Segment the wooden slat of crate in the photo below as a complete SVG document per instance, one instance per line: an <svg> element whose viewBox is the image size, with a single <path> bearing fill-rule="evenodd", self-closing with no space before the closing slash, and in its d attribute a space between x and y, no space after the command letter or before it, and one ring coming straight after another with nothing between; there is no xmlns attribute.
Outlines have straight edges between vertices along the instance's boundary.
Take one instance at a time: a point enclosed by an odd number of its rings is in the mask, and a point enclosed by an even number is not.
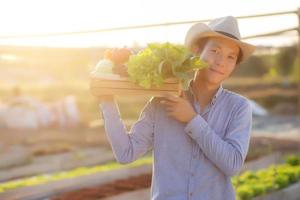
<svg viewBox="0 0 300 200"><path fill-rule="evenodd" d="M91 88L91 92L94 96L98 97L102 95L142 95L159 96L163 96L164 93L169 93L174 95L178 95L178 91L170 90L141 90L123 89L115 89Z"/></svg>
<svg viewBox="0 0 300 200"><path fill-rule="evenodd" d="M148 89L146 89L125 79L117 80L111 80L92 78L91 81L90 86L91 92L94 96L109 95L146 95L161 96L162 94L167 92L173 94L177 95L179 90L179 83L175 80L168 80L160 87L154 86Z"/></svg>
<svg viewBox="0 0 300 200"><path fill-rule="evenodd" d="M109 80L93 79L91 82L91 86L92 88L96 87L103 88L110 88L129 89L133 89L144 90L148 90L140 86L129 81L117 80ZM178 88L178 83L164 83L161 87L153 86L149 89L154 90L177 90Z"/></svg>

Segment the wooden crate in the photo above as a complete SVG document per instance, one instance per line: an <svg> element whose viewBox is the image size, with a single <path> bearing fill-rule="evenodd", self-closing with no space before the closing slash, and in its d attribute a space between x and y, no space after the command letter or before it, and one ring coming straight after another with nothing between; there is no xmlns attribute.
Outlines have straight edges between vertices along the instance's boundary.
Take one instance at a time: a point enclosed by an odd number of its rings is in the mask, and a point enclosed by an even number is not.
<svg viewBox="0 0 300 200"><path fill-rule="evenodd" d="M118 79L112 80L94 77L91 77L90 86L90 90L92 94L93 95L97 97L103 95L143 95L160 96L165 93L170 93L176 95L180 94L179 93L180 85L178 79L171 79L165 80L164 84L160 87L158 87L154 86L148 89L146 89L140 86L129 81L128 78L124 78L124 77Z"/></svg>

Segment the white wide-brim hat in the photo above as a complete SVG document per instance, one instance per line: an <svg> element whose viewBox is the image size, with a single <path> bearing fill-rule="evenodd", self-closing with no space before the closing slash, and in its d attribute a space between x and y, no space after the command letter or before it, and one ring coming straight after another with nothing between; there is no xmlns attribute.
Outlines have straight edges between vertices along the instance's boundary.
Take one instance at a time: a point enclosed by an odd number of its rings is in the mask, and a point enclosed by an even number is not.
<svg viewBox="0 0 300 200"><path fill-rule="evenodd" d="M248 58L255 50L256 48L254 45L241 41L241 37L239 29L237 20L235 17L231 16L225 16L227 17L218 18L213 20L207 25L204 23L197 23L192 26L188 31L185 38L185 45L188 49L193 50L198 44L203 39L209 37L220 37L225 38L231 40L237 44L240 48L242 54L239 60L239 62L241 62Z"/></svg>

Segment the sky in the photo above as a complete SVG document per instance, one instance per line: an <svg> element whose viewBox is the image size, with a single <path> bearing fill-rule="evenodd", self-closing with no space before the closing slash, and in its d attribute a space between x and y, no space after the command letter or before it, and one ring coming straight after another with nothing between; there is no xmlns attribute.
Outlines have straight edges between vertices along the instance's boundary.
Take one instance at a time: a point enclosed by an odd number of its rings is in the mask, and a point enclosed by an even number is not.
<svg viewBox="0 0 300 200"><path fill-rule="evenodd" d="M168 41L178 43L183 43L185 35L191 24L143 29L135 29L124 31L84 34L64 36L8 39L3 37L8 36L65 32L83 31L126 26L151 24L171 22L210 19L229 15L236 16L240 16L296 10L300 7L300 0L267 0L263 1L259 0L229 0L225 1L215 0L204 1L198 0L186 0L182 1L168 0L129 0L125 1L119 0L33 0L0 0L0 45L24 45L43 46L66 47L87 47L110 46L121 46L144 45L150 42L163 42ZM242 37L257 34L270 32L295 27L299 24L296 14L269 17L246 19L239 20L239 25ZM271 38L249 39L247 41L256 45L268 45L273 46L288 45L297 41L297 35L295 31L280 36Z"/></svg>

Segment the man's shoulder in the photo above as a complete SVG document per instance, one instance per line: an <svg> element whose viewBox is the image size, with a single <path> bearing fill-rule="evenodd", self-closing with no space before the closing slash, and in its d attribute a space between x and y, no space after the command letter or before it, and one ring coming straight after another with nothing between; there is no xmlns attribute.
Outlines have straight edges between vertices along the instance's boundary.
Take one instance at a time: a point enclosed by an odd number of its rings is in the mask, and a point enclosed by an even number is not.
<svg viewBox="0 0 300 200"><path fill-rule="evenodd" d="M226 100L236 106L237 105L245 107L251 107L251 105L250 100L246 97L240 94L227 89L224 89L224 92Z"/></svg>
<svg viewBox="0 0 300 200"><path fill-rule="evenodd" d="M160 97L152 96L148 101L148 103L152 105L153 106L157 106L158 105L161 98Z"/></svg>
<svg viewBox="0 0 300 200"><path fill-rule="evenodd" d="M145 107L150 110L154 111L158 109L158 108L160 105L161 107L160 102L162 99L161 97L153 96L149 99L148 100Z"/></svg>

